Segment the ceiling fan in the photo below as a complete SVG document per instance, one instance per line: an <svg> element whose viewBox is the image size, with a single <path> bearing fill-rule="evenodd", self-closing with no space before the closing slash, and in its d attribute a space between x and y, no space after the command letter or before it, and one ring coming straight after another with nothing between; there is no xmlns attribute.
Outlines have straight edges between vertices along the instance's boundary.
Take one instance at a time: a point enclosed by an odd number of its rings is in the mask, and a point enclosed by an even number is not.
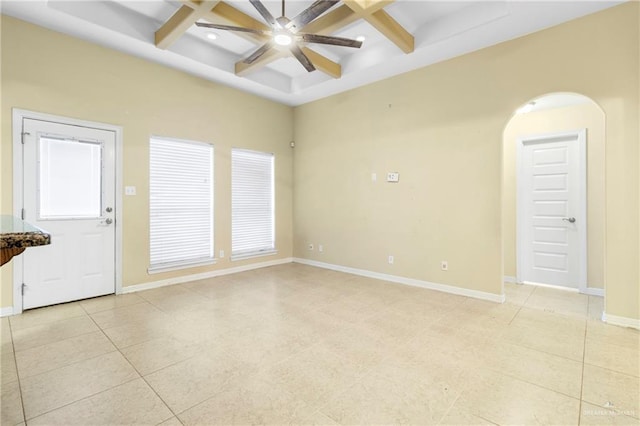
<svg viewBox="0 0 640 426"><path fill-rule="evenodd" d="M261 30L250 28L217 24L196 22L197 26L202 27L241 32L247 32L271 37L271 39L242 61L247 64L252 64L266 53L277 46L288 46L294 57L310 72L316 69L300 47L300 43L313 43L358 48L362 45L361 41L346 38L299 32L305 26L340 1L338 0L318 0L291 20L285 16L285 0L282 0L282 16L275 19L260 0L249 0L271 28L270 30Z"/></svg>

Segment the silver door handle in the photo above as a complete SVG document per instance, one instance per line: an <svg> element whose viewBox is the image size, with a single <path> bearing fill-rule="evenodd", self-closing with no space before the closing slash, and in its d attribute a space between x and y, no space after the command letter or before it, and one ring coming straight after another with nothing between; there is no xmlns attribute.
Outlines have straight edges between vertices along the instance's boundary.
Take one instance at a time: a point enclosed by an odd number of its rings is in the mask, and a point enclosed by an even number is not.
<svg viewBox="0 0 640 426"><path fill-rule="evenodd" d="M109 218L105 219L102 223L103 223L107 225L109 225L113 223L113 219Z"/></svg>
<svg viewBox="0 0 640 426"><path fill-rule="evenodd" d="M568 221L570 223L575 223L576 221L577 220L573 217L568 217L570 218L565 218L561 219L564 221Z"/></svg>

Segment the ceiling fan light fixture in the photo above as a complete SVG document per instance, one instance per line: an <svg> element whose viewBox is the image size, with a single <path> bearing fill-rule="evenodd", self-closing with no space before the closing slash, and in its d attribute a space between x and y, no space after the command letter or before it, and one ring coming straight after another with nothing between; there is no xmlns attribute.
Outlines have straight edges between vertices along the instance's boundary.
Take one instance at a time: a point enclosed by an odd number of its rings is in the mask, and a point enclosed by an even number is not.
<svg viewBox="0 0 640 426"><path fill-rule="evenodd" d="M292 39L291 35L284 33L279 33L281 34L276 34L274 37L274 42L279 45L282 46L288 46L292 43L293 39Z"/></svg>

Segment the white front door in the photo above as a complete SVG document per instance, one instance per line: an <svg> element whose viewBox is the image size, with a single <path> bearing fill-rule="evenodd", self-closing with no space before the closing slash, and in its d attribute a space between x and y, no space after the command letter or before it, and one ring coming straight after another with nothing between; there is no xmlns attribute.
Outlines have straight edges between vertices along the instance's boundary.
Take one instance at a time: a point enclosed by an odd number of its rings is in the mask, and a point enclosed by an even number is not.
<svg viewBox="0 0 640 426"><path fill-rule="evenodd" d="M115 287L115 135L113 131L25 118L23 122L23 185L24 219L51 234L51 245L26 249L23 255L23 309L31 308L114 293Z"/></svg>
<svg viewBox="0 0 640 426"><path fill-rule="evenodd" d="M527 137L518 141L518 151L517 236L518 282L524 282L555 285L582 289L586 287L586 130L558 134Z"/></svg>

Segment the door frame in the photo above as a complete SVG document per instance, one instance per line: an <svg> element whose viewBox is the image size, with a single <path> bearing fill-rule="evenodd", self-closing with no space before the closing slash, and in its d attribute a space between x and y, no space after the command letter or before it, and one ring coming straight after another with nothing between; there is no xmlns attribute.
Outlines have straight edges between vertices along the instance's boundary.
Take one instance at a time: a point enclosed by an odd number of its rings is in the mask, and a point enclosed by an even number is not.
<svg viewBox="0 0 640 426"><path fill-rule="evenodd" d="M30 119L91 128L115 132L115 214L115 293L119 295L122 291L122 222L123 218L122 199L122 188L123 184L122 175L123 155L122 151L123 139L123 127L104 123L77 119L15 108L12 108L13 168L13 215L20 218L23 205L23 180L24 162L22 146L22 124L24 119ZM13 314L20 314L23 310L23 300L21 292L21 287L23 280L23 260L21 256L16 256L13 260Z"/></svg>
<svg viewBox="0 0 640 426"><path fill-rule="evenodd" d="M579 261L578 292L587 294L587 270L588 266L587 249L587 153L586 145L587 141L587 128L577 130L524 136L517 139L516 160L516 178L517 182L516 190L516 283L525 283L522 276L523 264L522 255L524 242L522 236L524 232L524 225L525 221L523 215L525 210L524 199L520 194L524 193L523 164L522 166L524 145L528 143L543 143L547 141L551 142L555 139L569 139L573 142L578 144L579 170L579 180L578 197L579 209L576 215L579 240Z"/></svg>

